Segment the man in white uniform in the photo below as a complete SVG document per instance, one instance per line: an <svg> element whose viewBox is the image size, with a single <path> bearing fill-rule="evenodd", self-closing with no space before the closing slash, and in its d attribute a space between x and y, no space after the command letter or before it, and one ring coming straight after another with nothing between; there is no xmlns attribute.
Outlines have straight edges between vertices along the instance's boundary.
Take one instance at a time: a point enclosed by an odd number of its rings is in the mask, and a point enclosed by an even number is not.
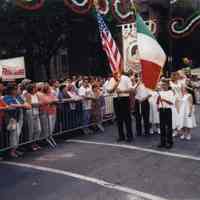
<svg viewBox="0 0 200 200"><path fill-rule="evenodd" d="M114 73L113 76L107 85L107 91L112 94L113 94L114 98L114 108L116 116L117 121L118 131L119 136L117 141L119 142L125 140L125 136L123 128L124 122L126 126L126 141L128 142L132 142L133 140L132 124L131 117L130 102L130 98L129 100L130 93L133 89L132 88L132 84L131 80L128 76L124 75L119 76L118 73Z"/></svg>
<svg viewBox="0 0 200 200"><path fill-rule="evenodd" d="M144 85L141 81L139 85L136 89L135 104L135 112L136 124L137 136L141 136L142 134L142 120L143 118L144 126L145 136L148 136L150 133L150 124L149 120L150 116L150 109L149 98L152 96L150 92Z"/></svg>

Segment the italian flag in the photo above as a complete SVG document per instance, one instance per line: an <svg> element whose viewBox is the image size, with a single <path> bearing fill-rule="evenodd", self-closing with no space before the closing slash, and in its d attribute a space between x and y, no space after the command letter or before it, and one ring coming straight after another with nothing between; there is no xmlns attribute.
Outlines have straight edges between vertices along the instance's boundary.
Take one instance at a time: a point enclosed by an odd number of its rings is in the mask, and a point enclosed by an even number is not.
<svg viewBox="0 0 200 200"><path fill-rule="evenodd" d="M166 60L166 55L162 48L159 44L154 36L149 30L149 29L142 19L139 14L136 14L137 37L139 55L142 67L142 76L143 82L146 87L151 89L155 89L158 81L159 81L160 75L165 64Z"/></svg>

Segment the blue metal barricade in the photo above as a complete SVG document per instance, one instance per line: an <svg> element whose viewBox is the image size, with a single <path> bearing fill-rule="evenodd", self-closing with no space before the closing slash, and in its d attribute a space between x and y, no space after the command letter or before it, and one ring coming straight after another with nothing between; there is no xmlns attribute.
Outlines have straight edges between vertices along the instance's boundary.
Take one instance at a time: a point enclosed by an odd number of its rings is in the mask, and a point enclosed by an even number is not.
<svg viewBox="0 0 200 200"><path fill-rule="evenodd" d="M36 105L32 105L32 109L9 109L0 110L0 151L4 151L13 148L15 148L21 145L30 144L37 141L43 140L56 135L61 135L70 131L87 127L99 122L92 120L92 116L93 109L87 111L91 117L88 122L88 124L84 124L84 112L82 102L82 100L72 100L67 100L56 102L49 106L55 106L55 112L53 113L44 112L42 106ZM99 104L100 108L100 121L111 119L113 116L113 105L112 96L105 96L103 103ZM12 119L12 112L17 113L17 119Z"/></svg>

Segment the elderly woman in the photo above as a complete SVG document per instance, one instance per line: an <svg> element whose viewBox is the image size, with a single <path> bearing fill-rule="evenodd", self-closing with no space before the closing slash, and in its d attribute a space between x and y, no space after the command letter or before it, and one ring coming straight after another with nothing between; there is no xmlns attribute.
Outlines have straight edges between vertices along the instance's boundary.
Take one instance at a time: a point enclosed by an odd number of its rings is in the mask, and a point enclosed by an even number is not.
<svg viewBox="0 0 200 200"><path fill-rule="evenodd" d="M27 110L26 114L28 127L29 139L30 141L34 141L33 142L31 146L31 147L33 151L36 151L40 149L40 147L41 146L37 145L36 141L39 140L41 132L41 125L39 115L39 101L38 97L36 93L37 91L36 86L35 84L31 84L27 86L27 92L25 96L24 97L26 102L32 105L32 109Z"/></svg>

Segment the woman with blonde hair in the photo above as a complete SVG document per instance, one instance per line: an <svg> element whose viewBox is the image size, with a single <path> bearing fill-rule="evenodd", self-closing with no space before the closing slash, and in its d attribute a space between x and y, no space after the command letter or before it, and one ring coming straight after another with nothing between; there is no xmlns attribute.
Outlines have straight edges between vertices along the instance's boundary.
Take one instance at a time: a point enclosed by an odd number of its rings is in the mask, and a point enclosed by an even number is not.
<svg viewBox="0 0 200 200"><path fill-rule="evenodd" d="M187 88L183 86L182 89L182 96L180 110L180 125L179 129L181 129L182 133L181 137L180 138L182 139L191 140L191 129L196 127L195 111L194 106L193 99L192 95L188 92Z"/></svg>

